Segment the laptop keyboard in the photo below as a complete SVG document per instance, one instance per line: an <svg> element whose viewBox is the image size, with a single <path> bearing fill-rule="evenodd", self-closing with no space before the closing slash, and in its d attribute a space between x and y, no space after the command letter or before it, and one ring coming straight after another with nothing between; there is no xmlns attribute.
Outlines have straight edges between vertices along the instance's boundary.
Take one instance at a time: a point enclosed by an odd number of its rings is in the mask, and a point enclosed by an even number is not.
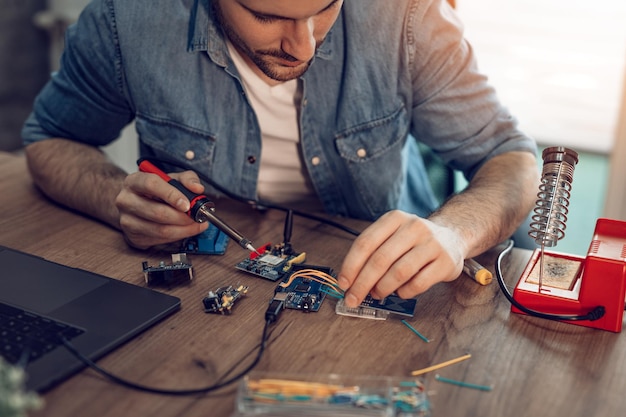
<svg viewBox="0 0 626 417"><path fill-rule="evenodd" d="M36 360L62 344L62 337L69 341L85 332L80 329L6 304L0 303L0 355L9 363L24 366Z"/></svg>

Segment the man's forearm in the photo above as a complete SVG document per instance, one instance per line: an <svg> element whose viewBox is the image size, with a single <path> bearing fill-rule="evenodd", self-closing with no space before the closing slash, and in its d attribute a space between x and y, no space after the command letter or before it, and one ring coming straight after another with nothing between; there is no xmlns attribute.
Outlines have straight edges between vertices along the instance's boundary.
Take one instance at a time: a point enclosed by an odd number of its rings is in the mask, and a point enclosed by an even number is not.
<svg viewBox="0 0 626 417"><path fill-rule="evenodd" d="M511 236L527 216L534 204L539 178L539 173L534 155L527 152L512 152L497 156L482 166L470 183L466 190L452 197L438 210L429 219L438 224L449 227L457 232L466 245L467 257L476 256Z"/></svg>
<svg viewBox="0 0 626 417"><path fill-rule="evenodd" d="M59 203L94 217L114 227L119 229L119 213L115 203L115 198L121 189L126 173L120 168L115 165L97 148L80 143L62 139L50 139L31 144L26 147L26 153L29 169L36 184L47 196Z"/></svg>

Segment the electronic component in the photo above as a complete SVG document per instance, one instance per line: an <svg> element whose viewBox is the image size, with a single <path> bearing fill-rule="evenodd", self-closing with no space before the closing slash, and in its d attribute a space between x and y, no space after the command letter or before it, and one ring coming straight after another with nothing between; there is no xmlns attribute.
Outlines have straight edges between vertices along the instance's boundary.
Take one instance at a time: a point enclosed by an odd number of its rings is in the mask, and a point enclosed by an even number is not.
<svg viewBox="0 0 626 417"><path fill-rule="evenodd" d="M417 303L416 299L403 299L394 294L388 296L381 300L374 299L369 293L359 306L352 308L346 307L343 298L337 302L335 310L336 314L347 316L380 320L386 320L392 314L408 317L413 317Z"/></svg>
<svg viewBox="0 0 626 417"><path fill-rule="evenodd" d="M249 255L249 257L243 260L236 265L236 269L273 281L279 281L290 275L294 264L301 264L306 258L306 253L297 253L291 249L290 245L281 244L273 246L269 243L258 249L258 253L254 252Z"/></svg>
<svg viewBox="0 0 626 417"><path fill-rule="evenodd" d="M210 291L202 300L205 313L211 313L230 314L233 306L239 299L247 293L249 287L247 286L240 285L236 287L231 286L218 288L214 291Z"/></svg>
<svg viewBox="0 0 626 417"><path fill-rule="evenodd" d="M220 255L224 254L227 248L229 240L227 235L212 224L210 224L207 230L195 236L189 237L183 241L181 250L192 254L215 255Z"/></svg>
<svg viewBox="0 0 626 417"><path fill-rule="evenodd" d="M149 266L146 260L142 264L145 281L148 285L156 285L160 286L167 285L175 285L185 283L189 283L193 277L193 269L191 264L187 257L186 253L171 254L172 264L167 264L163 261L160 262L158 266Z"/></svg>
<svg viewBox="0 0 626 417"><path fill-rule="evenodd" d="M295 278L285 287L278 285L275 292L285 294L285 308L299 310L306 312L314 312L318 311L322 304L326 295L323 290L324 284L306 277L301 276ZM294 269L299 269L303 267L314 269L320 268L327 270L329 274L333 272L329 269L331 268L299 265Z"/></svg>

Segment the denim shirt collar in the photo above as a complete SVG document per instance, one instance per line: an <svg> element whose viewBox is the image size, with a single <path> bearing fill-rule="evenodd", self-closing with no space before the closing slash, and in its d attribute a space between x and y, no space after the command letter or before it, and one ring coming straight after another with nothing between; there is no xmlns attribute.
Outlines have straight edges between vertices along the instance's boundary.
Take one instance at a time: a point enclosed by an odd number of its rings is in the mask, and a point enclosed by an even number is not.
<svg viewBox="0 0 626 417"><path fill-rule="evenodd" d="M194 0L189 26L189 35L187 49L188 52L193 52L206 51L213 61L221 66L226 67L228 62L228 54L222 31L217 24L212 13L211 0ZM341 26L342 12L327 35L323 43L317 50L315 56L324 59L332 59L332 32Z"/></svg>

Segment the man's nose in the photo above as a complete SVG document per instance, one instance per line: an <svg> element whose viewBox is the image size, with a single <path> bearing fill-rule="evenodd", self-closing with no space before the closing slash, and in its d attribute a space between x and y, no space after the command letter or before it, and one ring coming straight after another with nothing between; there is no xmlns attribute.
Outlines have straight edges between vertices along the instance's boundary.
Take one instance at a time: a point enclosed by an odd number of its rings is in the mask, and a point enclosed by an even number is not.
<svg viewBox="0 0 626 417"><path fill-rule="evenodd" d="M303 62L307 62L312 59L316 48L316 41L314 35L314 23L311 19L293 21L286 32L283 38L281 47L284 52Z"/></svg>

